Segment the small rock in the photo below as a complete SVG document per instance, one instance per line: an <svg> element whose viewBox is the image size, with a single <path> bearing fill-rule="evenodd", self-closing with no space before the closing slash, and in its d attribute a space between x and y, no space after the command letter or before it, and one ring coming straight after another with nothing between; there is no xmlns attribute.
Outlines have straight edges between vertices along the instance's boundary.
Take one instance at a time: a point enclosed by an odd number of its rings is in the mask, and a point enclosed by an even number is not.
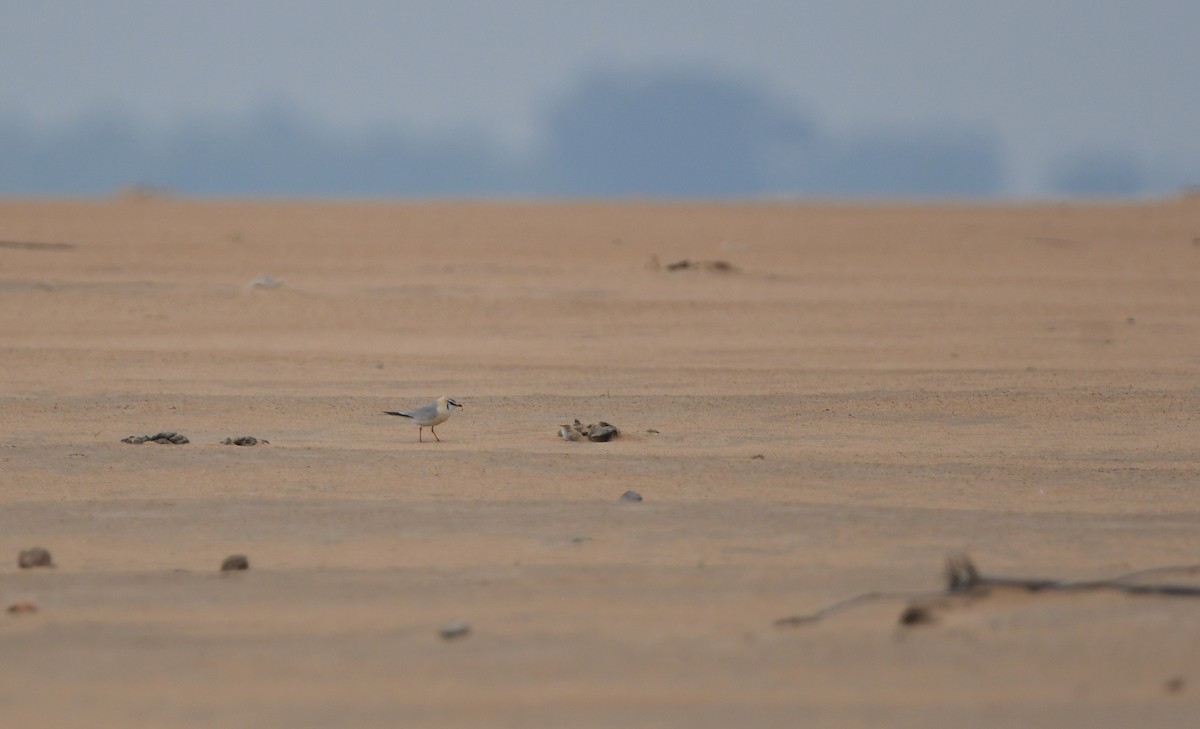
<svg viewBox="0 0 1200 729"><path fill-rule="evenodd" d="M226 571L245 570L249 568L249 562L247 557L241 554L237 554L228 557L223 561L220 567L221 571Z"/></svg>
<svg viewBox="0 0 1200 729"><path fill-rule="evenodd" d="M587 435L589 440L595 442L608 442L615 438L620 436L620 431L617 427L603 421L594 425L589 425Z"/></svg>
<svg viewBox="0 0 1200 729"><path fill-rule="evenodd" d="M283 283L281 279L269 274L259 274L248 282L243 288L247 290L261 288L271 289L280 287Z"/></svg>
<svg viewBox="0 0 1200 729"><path fill-rule="evenodd" d="M750 459L765 460L765 455L763 454L756 454L750 457L752 458Z"/></svg>
<svg viewBox="0 0 1200 729"><path fill-rule="evenodd" d="M445 640L450 640L463 637L470 633L471 628L468 622L462 621L455 621L442 626L439 631L440 636Z"/></svg>
<svg viewBox="0 0 1200 729"><path fill-rule="evenodd" d="M20 600L10 605L6 611L10 614L26 614L36 612L38 609L37 605L31 601L27 600Z"/></svg>
<svg viewBox="0 0 1200 729"><path fill-rule="evenodd" d="M628 490L620 496L619 501L624 502L643 502L643 497L638 493L632 490Z"/></svg>
<svg viewBox="0 0 1200 729"><path fill-rule="evenodd" d="M903 610L899 619L900 624L906 626L926 625L935 622L933 611L929 607L921 605L910 605Z"/></svg>
<svg viewBox="0 0 1200 729"><path fill-rule="evenodd" d="M226 445L247 446L253 446L259 443L268 444L270 442L264 439L259 439L253 436L240 436L238 437L228 437L221 443Z"/></svg>
<svg viewBox="0 0 1200 729"><path fill-rule="evenodd" d="M569 425L565 424L560 426L558 436L564 440L572 442L577 442L582 438L581 434Z"/></svg>
<svg viewBox="0 0 1200 729"><path fill-rule="evenodd" d="M1167 693L1176 694L1182 692L1186 686L1186 682L1182 676L1174 676L1166 681L1164 684L1164 689Z"/></svg>
<svg viewBox="0 0 1200 729"><path fill-rule="evenodd" d="M25 569L37 567L52 567L54 566L50 552L44 548L36 547L19 552L18 563L19 568Z"/></svg>
<svg viewBox="0 0 1200 729"><path fill-rule="evenodd" d="M575 544L585 543L583 542L591 541L592 538L589 536L576 536L572 537L570 541Z"/></svg>

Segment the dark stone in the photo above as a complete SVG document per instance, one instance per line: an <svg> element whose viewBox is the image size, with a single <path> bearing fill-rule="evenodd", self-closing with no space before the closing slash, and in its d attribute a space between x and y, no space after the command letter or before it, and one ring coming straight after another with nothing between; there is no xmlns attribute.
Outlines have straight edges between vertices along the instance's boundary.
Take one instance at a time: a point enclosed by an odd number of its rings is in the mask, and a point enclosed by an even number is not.
<svg viewBox="0 0 1200 729"><path fill-rule="evenodd" d="M171 431L166 431L151 435L132 435L122 439L122 443L141 444L147 442L153 442L161 444L186 444L190 442L188 438L183 434Z"/></svg>
<svg viewBox="0 0 1200 729"><path fill-rule="evenodd" d="M220 567L221 571L226 571L245 570L249 568L249 562L247 557L241 554L237 554L228 557L223 561Z"/></svg>
<svg viewBox="0 0 1200 729"><path fill-rule="evenodd" d="M36 547L30 549L24 550L19 553L18 562L18 566L23 569L38 567L52 567L54 566L50 552L44 548Z"/></svg>
<svg viewBox="0 0 1200 729"><path fill-rule="evenodd" d="M899 621L901 625L907 626L926 625L934 622L934 616L933 612L929 607L921 605L910 605L904 609L900 616Z"/></svg>
<svg viewBox="0 0 1200 729"><path fill-rule="evenodd" d="M462 621L455 621L442 626L439 631L440 636L446 640L450 640L463 637L469 634L471 629L469 623Z"/></svg>
<svg viewBox="0 0 1200 729"><path fill-rule="evenodd" d="M598 424L589 426L587 435L589 440L595 442L607 442L619 436L620 432L618 428L602 421Z"/></svg>
<svg viewBox="0 0 1200 729"><path fill-rule="evenodd" d="M621 495L619 499L622 502L642 502L643 498L640 494L632 490L628 490Z"/></svg>

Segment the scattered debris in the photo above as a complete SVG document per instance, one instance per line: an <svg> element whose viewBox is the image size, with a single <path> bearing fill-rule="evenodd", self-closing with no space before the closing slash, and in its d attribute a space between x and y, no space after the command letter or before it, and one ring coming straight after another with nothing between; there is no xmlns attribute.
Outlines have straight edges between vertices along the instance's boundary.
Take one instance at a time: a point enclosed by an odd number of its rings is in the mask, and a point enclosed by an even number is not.
<svg viewBox="0 0 1200 729"><path fill-rule="evenodd" d="M620 496L619 501L624 502L643 502L643 497L638 493L632 490L628 490Z"/></svg>
<svg viewBox="0 0 1200 729"><path fill-rule="evenodd" d="M224 441L220 442L225 445L248 446L253 446L260 443L269 444L269 442L265 439L260 439L253 436L239 436L237 437L227 437Z"/></svg>
<svg viewBox="0 0 1200 729"><path fill-rule="evenodd" d="M442 626L439 631L440 636L445 640L451 640L469 635L471 627L466 621L455 621Z"/></svg>
<svg viewBox="0 0 1200 729"><path fill-rule="evenodd" d="M38 609L37 605L31 601L27 600L18 600L10 605L6 610L7 613L12 614L27 614L36 612Z"/></svg>
<svg viewBox="0 0 1200 729"><path fill-rule="evenodd" d="M765 455L763 454L756 454L752 456L751 457L752 460L765 460Z"/></svg>
<svg viewBox="0 0 1200 729"><path fill-rule="evenodd" d="M575 419L572 424L564 424L559 427L558 436L564 440L571 442L577 442L585 439L594 442L607 442L622 435L620 429L613 425L604 421L593 424L583 425L579 419Z"/></svg>
<svg viewBox="0 0 1200 729"><path fill-rule="evenodd" d="M684 259L661 265L657 256L652 256L646 265L647 270L664 270L671 272L690 270L703 270L720 273L730 273L738 270L733 264L724 260L698 260Z"/></svg>
<svg viewBox="0 0 1200 729"><path fill-rule="evenodd" d="M949 604L946 598L964 597L979 598L987 597L993 588L1023 589L1028 592L1111 590L1129 594L1186 597L1200 597L1200 584L1146 583L1139 580L1154 574L1177 573L1200 575L1200 565L1154 568L1131 573L1107 580L1081 581L1069 581L1035 578L995 578L982 575L971 560L963 554L948 558L945 568L946 590L937 593L883 592L867 592L841 600L812 613L785 617L773 621L777 627L789 627L814 623L833 613L863 602L885 599L908 599L912 601L901 612L899 623L905 626L923 625L935 622L937 608Z"/></svg>
<svg viewBox="0 0 1200 729"><path fill-rule="evenodd" d="M48 550L40 547L20 551L18 558L18 564L19 568L26 569L38 567L54 567L51 554Z"/></svg>
<svg viewBox="0 0 1200 729"><path fill-rule="evenodd" d="M132 435L125 438L120 442L135 444L140 444L148 442L153 442L161 444L186 444L190 442L186 436L180 433L168 431L164 431L153 435Z"/></svg>
<svg viewBox="0 0 1200 729"><path fill-rule="evenodd" d="M660 431L656 429L652 428L645 430L649 434L660 434Z"/></svg>
<svg viewBox="0 0 1200 729"><path fill-rule="evenodd" d="M247 556L240 554L236 554L228 557L221 563L220 571L228 571L247 570L249 567L249 562Z"/></svg>

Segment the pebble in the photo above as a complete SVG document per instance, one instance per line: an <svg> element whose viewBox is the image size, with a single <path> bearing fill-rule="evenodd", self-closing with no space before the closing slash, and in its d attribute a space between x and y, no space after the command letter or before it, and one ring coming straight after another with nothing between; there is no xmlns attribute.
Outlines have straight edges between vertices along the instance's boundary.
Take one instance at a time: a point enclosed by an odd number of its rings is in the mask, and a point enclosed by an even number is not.
<svg viewBox="0 0 1200 729"><path fill-rule="evenodd" d="M638 493L632 490L628 490L622 494L619 499L622 502L643 502L643 497Z"/></svg>
<svg viewBox="0 0 1200 729"><path fill-rule="evenodd" d="M261 288L271 289L280 287L283 283L281 279L269 274L259 274L244 286L246 290Z"/></svg>
<svg viewBox="0 0 1200 729"><path fill-rule="evenodd" d="M44 548L36 547L19 552L18 563L19 568L25 569L37 567L52 567L54 566L50 552Z"/></svg>
<svg viewBox="0 0 1200 729"><path fill-rule="evenodd" d="M6 611L10 614L26 614L36 612L38 609L37 605L31 601L27 600L20 600L10 605Z"/></svg>
<svg viewBox="0 0 1200 729"><path fill-rule="evenodd" d="M446 640L450 640L466 636L471 630L469 623L462 621L455 621L444 625L440 628L439 633L442 638Z"/></svg>
<svg viewBox="0 0 1200 729"><path fill-rule="evenodd" d="M221 564L221 571L226 571L245 570L249 568L249 562L247 557L241 554L237 554L227 557Z"/></svg>
<svg viewBox="0 0 1200 729"><path fill-rule="evenodd" d="M935 622L933 611L929 607L921 605L910 605L903 610L899 619L900 624L906 626L927 625Z"/></svg>
<svg viewBox="0 0 1200 729"><path fill-rule="evenodd" d="M248 446L253 446L260 443L269 444L269 441L251 436L240 436L236 437L228 437L221 443L225 445Z"/></svg>

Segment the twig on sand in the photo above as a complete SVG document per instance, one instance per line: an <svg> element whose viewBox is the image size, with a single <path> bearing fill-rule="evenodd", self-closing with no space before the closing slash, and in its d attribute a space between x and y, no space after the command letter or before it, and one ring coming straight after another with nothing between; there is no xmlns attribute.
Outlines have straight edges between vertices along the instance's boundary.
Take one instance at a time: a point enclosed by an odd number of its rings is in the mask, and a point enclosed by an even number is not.
<svg viewBox="0 0 1200 729"><path fill-rule="evenodd" d="M947 592L952 594L970 592L993 586L1022 588L1032 592L1047 590L1061 591L1112 590L1136 594L1156 594L1178 596L1200 596L1200 585L1164 584L1147 584L1133 581L1153 574L1174 573L1200 574L1200 565L1175 566L1146 569L1105 580L1081 581L1069 581L1033 578L1002 578L986 577L980 574L968 557L959 555L949 559L946 566Z"/></svg>
<svg viewBox="0 0 1200 729"><path fill-rule="evenodd" d="M811 624L856 605L886 599L890 600L901 599L913 600L960 596L982 597L989 594L989 588L997 587L1023 589L1029 592L1109 590L1138 595L1152 595L1186 597L1200 597L1200 585L1171 583L1146 583L1138 581L1150 576L1172 573L1200 575L1200 565L1170 566L1141 570L1105 580L1075 581L1034 578L989 577L980 573L972 561L965 554L948 558L945 568L946 589L942 592L928 593L871 591L840 600L811 613L784 617L773 621L776 626L787 627ZM901 624L912 625L931 621L929 606L910 604L901 615Z"/></svg>
<svg viewBox="0 0 1200 729"><path fill-rule="evenodd" d="M875 591L863 593L846 598L826 606L812 613L806 614L789 616L775 620L774 625L782 627L788 627L814 623L832 614L861 603L870 602L880 599L889 599L917 597L927 593L880 592Z"/></svg>

